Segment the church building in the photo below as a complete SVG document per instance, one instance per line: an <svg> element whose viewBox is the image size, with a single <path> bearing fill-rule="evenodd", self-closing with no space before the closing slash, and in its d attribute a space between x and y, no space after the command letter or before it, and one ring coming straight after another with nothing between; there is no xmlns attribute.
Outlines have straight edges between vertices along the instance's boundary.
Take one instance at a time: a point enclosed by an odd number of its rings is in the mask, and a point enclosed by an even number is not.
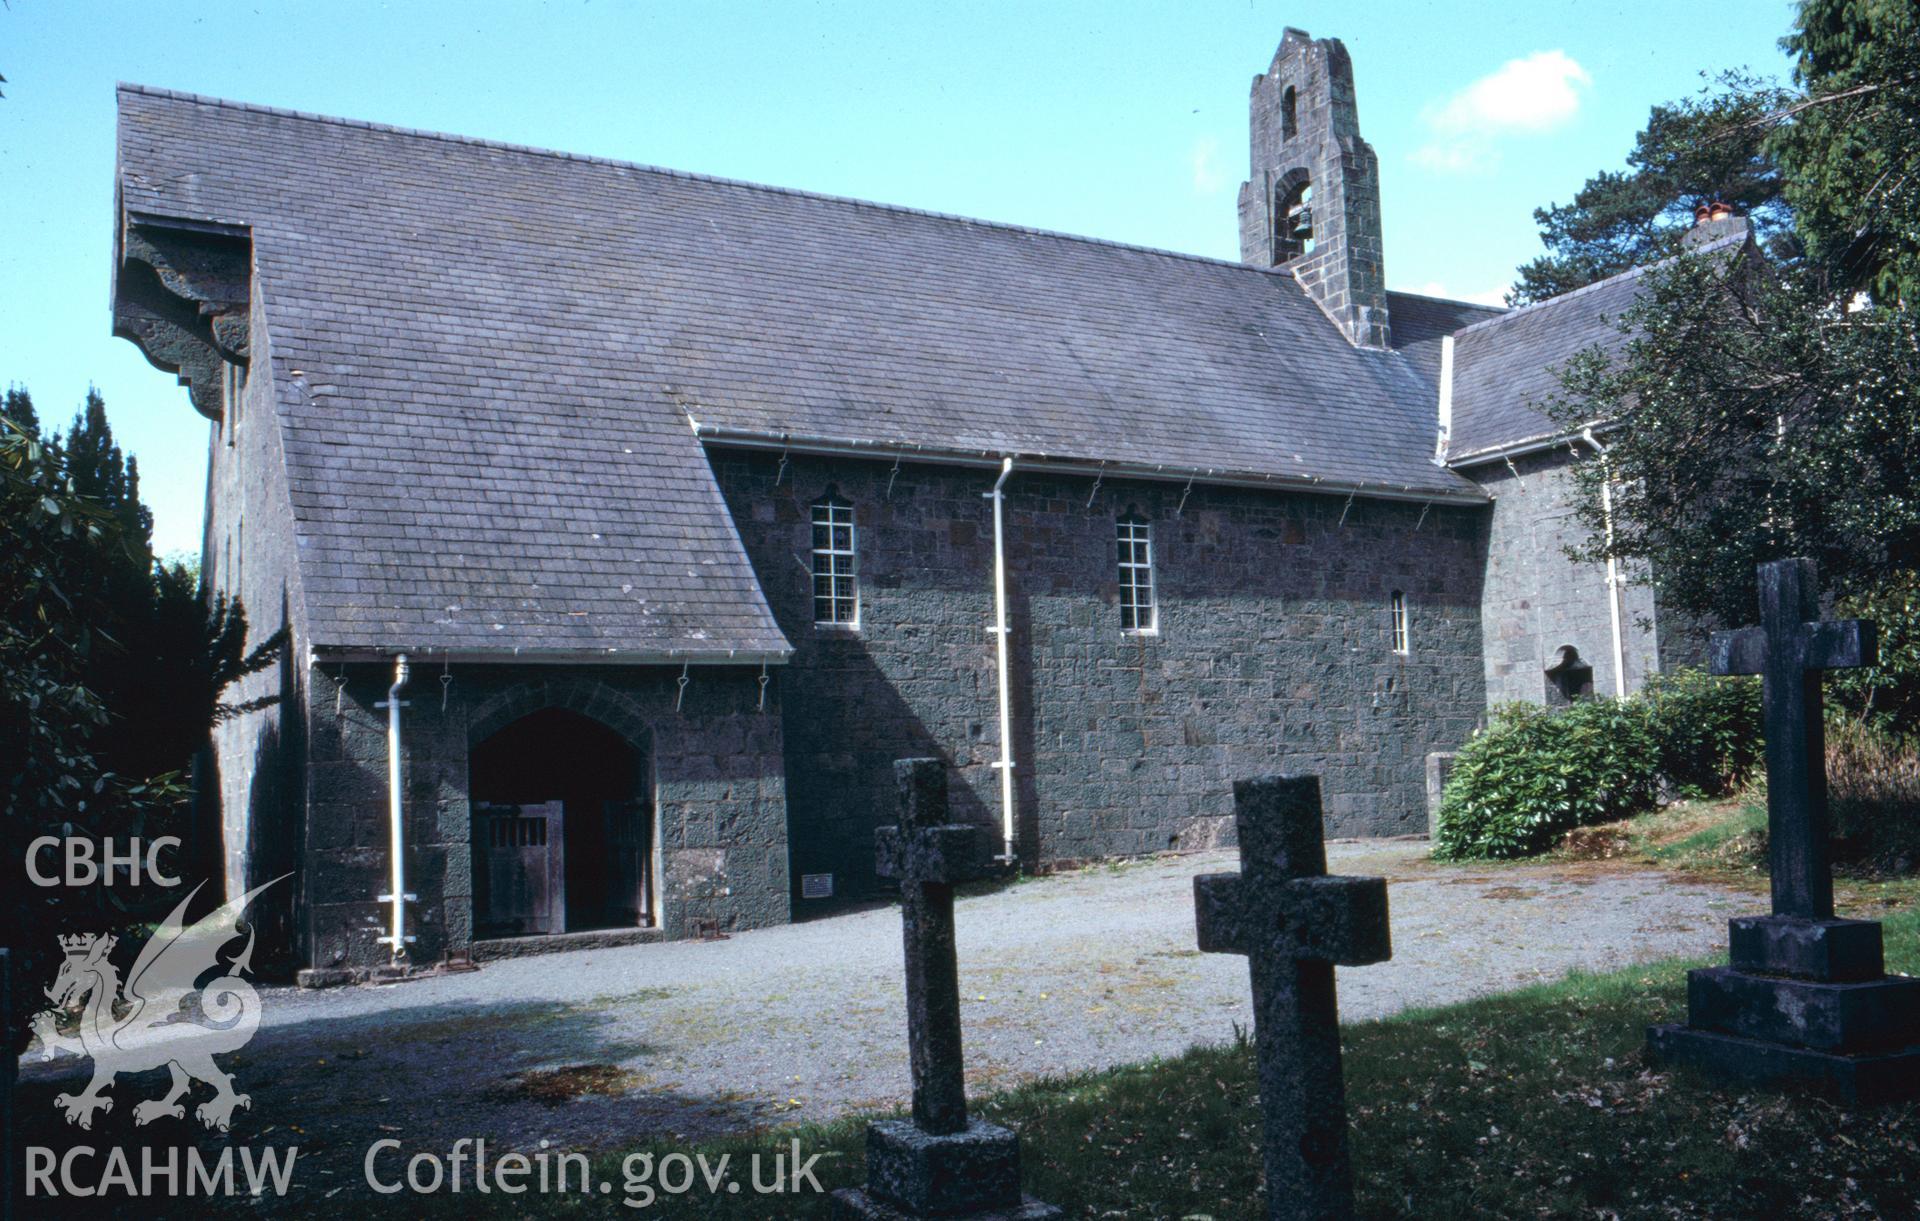
<svg viewBox="0 0 1920 1221"><path fill-rule="evenodd" d="M314 983L388 964L724 933L774 924L875 893L873 830L893 818L892 761L933 754L950 763L954 805L1025 869L1230 843L1232 779L1283 770L1321 775L1330 835L1388 836L1425 830L1427 756L1459 747L1495 702L1622 694L1698 646L1626 575L1572 562L1570 463L1600 460L1606 433L1566 433L1537 410L1568 356L1621 342L1612 322L1637 291L1633 274L1514 312L1387 290L1376 155L1361 135L1351 62L1342 44L1290 29L1251 92L1251 171L1238 196L1239 263L636 165L124 85L119 92L114 329L182 383L211 430L203 571L211 588L243 599L257 640L285 624L292 647L254 691L279 702L221 726L200 783L221 816L228 894L290 872L262 922ZM1713 241L1744 242L1739 223L1715 221Z"/></svg>

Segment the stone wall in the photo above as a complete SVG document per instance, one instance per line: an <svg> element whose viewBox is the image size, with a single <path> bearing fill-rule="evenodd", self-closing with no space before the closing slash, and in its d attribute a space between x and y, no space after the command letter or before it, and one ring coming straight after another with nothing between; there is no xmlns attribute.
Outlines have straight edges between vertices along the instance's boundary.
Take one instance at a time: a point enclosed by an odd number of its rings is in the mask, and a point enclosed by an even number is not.
<svg viewBox="0 0 1920 1221"><path fill-rule="evenodd" d="M1424 830L1424 756L1462 742L1484 709L1479 612L1485 510L1398 503L1180 485L1014 474L1006 487L1011 664L1020 851L1030 863L1203 847L1231 839L1231 779L1281 770L1321 774L1330 832L1347 835L1412 833ZM958 769L951 800L958 816L998 827L998 743L992 616L991 470L802 458L713 449L708 454L774 612L798 652L781 674L794 872L834 872L842 895L872 888L872 829L892 819L891 761L904 755L940 754ZM814 626L810 598L810 504L830 491L853 503L859 541L861 622L858 631ZM1129 636L1119 628L1116 517L1132 509L1153 523L1159 633ZM1392 653L1388 597L1402 589L1411 605L1411 655Z"/></svg>
<svg viewBox="0 0 1920 1221"><path fill-rule="evenodd" d="M420 897L408 910L414 962L432 962L471 943L473 914L468 763L470 749L526 714L559 707L593 718L621 735L649 760L658 831L662 927L669 938L686 936L696 918L714 918L724 930L784 923L788 917L787 811L782 778L782 719L776 684L769 683L765 709L760 708L757 669L693 666L680 710L674 709L679 669L636 666L453 666L447 669L425 657L415 661L403 722L409 890ZM387 712L377 708L392 681L391 665L324 663L313 670L307 714L311 727L306 787L309 834L302 880L309 900L304 909L311 966L361 968L386 963L386 908L374 898L388 889ZM441 674L450 675L443 709Z"/></svg>
<svg viewBox="0 0 1920 1221"><path fill-rule="evenodd" d="M202 573L210 589L241 601L247 616L251 649L285 626L293 635L276 666L236 683L223 697L232 703L274 696L279 702L223 722L213 730L211 755L195 764L196 812L220 829L223 877L213 879L229 899L296 869L302 853L303 820L297 817L303 721L300 624L296 620L298 577L279 420L271 376L272 346L259 308L253 309L252 368L236 401L226 402L223 419L210 426L207 513L203 529ZM301 949L294 913L301 881L297 875L262 895L249 912L260 932L258 961L272 970L300 960Z"/></svg>
<svg viewBox="0 0 1920 1221"><path fill-rule="evenodd" d="M1483 612L1487 695L1494 704L1515 701L1545 702L1547 694L1546 670L1561 647L1571 645L1592 668L1595 695L1613 695L1616 691L1605 565L1570 561L1565 548L1585 542L1589 532L1575 514L1577 490L1570 468L1575 458L1565 447L1515 458L1512 467L1500 461L1463 470L1496 497L1489 532ZM1623 590L1621 621L1627 692L1638 691L1650 674L1660 671L1663 650L1652 591L1629 565ZM1669 664L1691 653L1685 633L1679 633L1665 650Z"/></svg>

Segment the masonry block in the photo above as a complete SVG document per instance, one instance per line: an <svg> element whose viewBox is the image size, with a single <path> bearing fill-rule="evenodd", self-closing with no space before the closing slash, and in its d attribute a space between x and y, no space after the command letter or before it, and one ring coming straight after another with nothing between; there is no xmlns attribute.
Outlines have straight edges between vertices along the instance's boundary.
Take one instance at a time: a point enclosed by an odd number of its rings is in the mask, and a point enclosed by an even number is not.
<svg viewBox="0 0 1920 1221"><path fill-rule="evenodd" d="M1881 978L1884 968L1882 925L1876 921L1837 919L1816 920L1797 917L1773 915L1730 919L1730 966L1745 972L1777 974L1828 982L1867 981Z"/></svg>
<svg viewBox="0 0 1920 1221"><path fill-rule="evenodd" d="M1425 791L1426 797L1427 835L1430 840L1437 837L1439 826L1439 812L1444 794L1445 786L1458 752L1447 751L1427 754L1425 762Z"/></svg>
<svg viewBox="0 0 1920 1221"><path fill-rule="evenodd" d="M897 1204L914 1214L957 1214L1018 1207L1021 1203L1018 1138L1012 1131L974 1118L963 1131L947 1135L927 1134L909 1121L878 1121L869 1127L867 1146L868 1187L885 1202Z"/></svg>
<svg viewBox="0 0 1920 1221"><path fill-rule="evenodd" d="M1920 1097L1920 1045L1879 1054L1848 1055L1766 1042L1672 1023L1649 1029L1649 1051L1658 1062L1687 1065L1719 1077L1775 1088L1785 1086L1804 1088L1849 1106L1870 1106Z"/></svg>
<svg viewBox="0 0 1920 1221"><path fill-rule="evenodd" d="M1861 982L1830 982L1751 974L1727 966L1689 971L1689 1023L1692 1027L1751 1039L1841 1053L1880 1052L1920 1041L1920 979L1896 976Z"/></svg>

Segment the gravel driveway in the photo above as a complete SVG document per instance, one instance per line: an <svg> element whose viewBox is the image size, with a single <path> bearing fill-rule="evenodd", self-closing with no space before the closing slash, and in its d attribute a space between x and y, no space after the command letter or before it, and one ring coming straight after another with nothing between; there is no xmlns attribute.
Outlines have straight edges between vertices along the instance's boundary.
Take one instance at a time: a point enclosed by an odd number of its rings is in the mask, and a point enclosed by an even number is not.
<svg viewBox="0 0 1920 1221"><path fill-rule="evenodd" d="M325 992L268 989L261 1032L227 1064L254 1102L236 1121L235 1137L298 1134L302 1170L356 1183L367 1144L389 1134L415 1148L445 1148L454 1138L484 1136L491 1146L590 1148L650 1134L690 1139L772 1122L815 1120L902 1104L908 1092L899 916L890 906L702 943L668 943L500 961L476 973ZM1223 1042L1251 1021L1245 960L1194 950L1192 875L1237 867L1232 854L1218 853L1088 870L965 897L956 905L968 1072L975 1091L1032 1077L1178 1054L1196 1042ZM1332 871L1392 877L1393 961L1339 973L1341 1014L1351 1021L1513 988L1583 969L1717 950L1729 915L1761 909L1762 900L1645 871L1546 865L1469 869L1429 865L1422 842L1329 844ZM80 1134L57 1126L49 1099L81 1069L64 1061L24 1066L23 1141L67 1144ZM124 1124L135 1100L163 1092L163 1073L120 1080L108 1129ZM557 1102L539 1097L537 1069L594 1065L561 1091L596 1090Z"/></svg>

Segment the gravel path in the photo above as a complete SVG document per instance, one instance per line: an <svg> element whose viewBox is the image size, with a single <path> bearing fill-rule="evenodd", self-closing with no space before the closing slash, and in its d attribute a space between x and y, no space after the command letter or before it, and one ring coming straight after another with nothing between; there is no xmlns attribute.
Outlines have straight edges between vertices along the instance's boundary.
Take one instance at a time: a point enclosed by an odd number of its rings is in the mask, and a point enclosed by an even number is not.
<svg viewBox="0 0 1920 1221"><path fill-rule="evenodd" d="M277 1127L300 1134L302 1169L329 1159L344 1183L370 1141L392 1134L415 1148L445 1148L454 1138L484 1136L496 1149L548 1139L560 1148L589 1148L651 1134L690 1139L772 1122L821 1119L904 1103L907 1087L899 916L891 906L703 943L670 943L502 961L470 974L327 992L268 989L261 1032L227 1064L254 1102L235 1124L257 1136ZM1251 1022L1245 960L1194 950L1191 876L1236 867L1226 852L1091 870L964 897L956 906L970 1084L981 1091L1031 1077L1175 1055L1197 1042L1223 1042ZM1719 948L1727 916L1761 908L1762 900L1653 873L1592 866L1433 867L1423 843L1331 843L1332 871L1392 877L1393 961L1339 973L1342 1017L1357 1020L1555 979L1574 967L1598 969ZM78 1133L52 1130L51 1095L79 1070L72 1061L24 1066L23 1138L68 1144ZM528 1095L528 1070L597 1065L607 1089L555 1105ZM123 1103L103 1123L122 1125L136 1100L162 1092L163 1074L124 1079L112 1091Z"/></svg>

